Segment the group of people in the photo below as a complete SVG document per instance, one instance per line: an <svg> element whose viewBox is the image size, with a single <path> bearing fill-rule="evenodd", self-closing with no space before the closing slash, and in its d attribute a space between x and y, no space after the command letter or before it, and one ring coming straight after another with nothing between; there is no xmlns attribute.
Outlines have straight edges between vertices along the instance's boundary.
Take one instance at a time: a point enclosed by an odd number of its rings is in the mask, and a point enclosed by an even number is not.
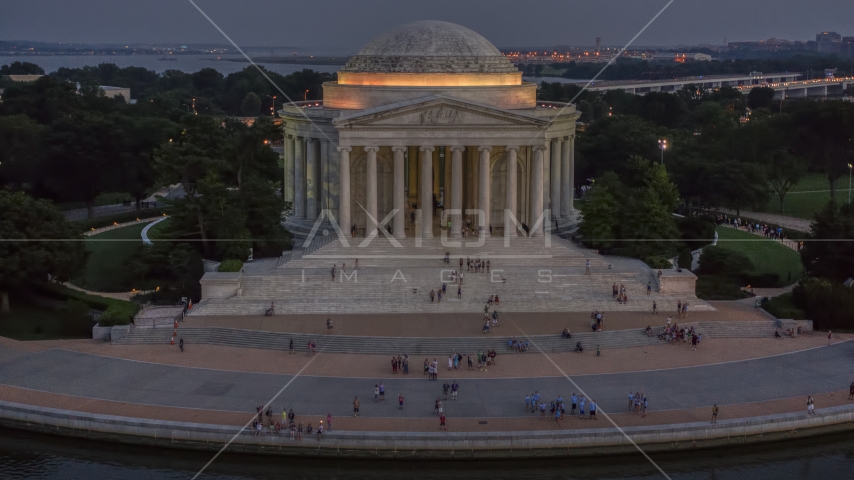
<svg viewBox="0 0 854 480"><path fill-rule="evenodd" d="M408 356L405 354L402 355L394 356L393 355L391 361L392 373L396 374L401 371L403 375L409 375L409 367Z"/></svg>
<svg viewBox="0 0 854 480"><path fill-rule="evenodd" d="M620 284L619 288L615 282L612 286L612 298L616 299L619 303L623 304L628 302L628 299L625 286L622 284Z"/></svg>
<svg viewBox="0 0 854 480"><path fill-rule="evenodd" d="M443 283L437 290L431 290L429 294L430 299L432 304L437 298L439 304L442 300L446 295L447 289L447 284ZM461 298L461 286L458 286L458 293L457 291L458 298Z"/></svg>
<svg viewBox="0 0 854 480"><path fill-rule="evenodd" d="M263 406L256 407L257 418L253 420L251 427L255 436L259 436L263 434L265 425L267 425L267 434L273 435L277 435L281 434L282 430L289 431L291 440L302 440L303 434L310 435L315 432L319 441L324 430L324 421L320 420L319 424L316 431L310 422L304 427L302 423L296 423L294 410L282 408L281 415L281 419L274 419L272 408L269 406L265 412ZM326 424L325 428L331 431L332 427L332 414L327 414Z"/></svg>
<svg viewBox="0 0 854 480"><path fill-rule="evenodd" d="M591 330L595 332L598 331L602 331L604 323L604 312L599 312L598 310L591 313Z"/></svg>
<svg viewBox="0 0 854 480"><path fill-rule="evenodd" d="M679 318L687 318L688 316L688 302L677 301L677 314Z"/></svg>
<svg viewBox="0 0 854 480"><path fill-rule="evenodd" d="M628 410L641 415L645 418L648 405L648 400L644 393L640 392L629 392Z"/></svg>
<svg viewBox="0 0 854 480"><path fill-rule="evenodd" d="M519 352L526 352L529 347L529 342L525 341L519 340L511 336L508 340L508 349L513 350Z"/></svg>
<svg viewBox="0 0 854 480"><path fill-rule="evenodd" d="M658 334L658 338L669 342L680 341L680 340L684 343L690 342L692 346L692 350L698 350L702 339L702 334L695 331L693 326L689 327L690 328L680 327L677 323L671 326L672 318L668 317L667 322L663 330ZM652 336L652 326L648 326L646 330L647 336Z"/></svg>
<svg viewBox="0 0 854 480"><path fill-rule="evenodd" d="M547 410L552 415L558 426L562 426L561 423L565 418L566 408L564 400L561 395L547 405L537 390L532 394L526 394L525 399L525 411L530 412L535 414L539 411L541 418L545 420ZM574 416L577 408L579 412L579 418L584 419L597 419L597 414L598 406L594 400L588 400L582 395L577 395L573 392L570 398L570 415Z"/></svg>
<svg viewBox="0 0 854 480"><path fill-rule="evenodd" d="M494 310L490 316L489 309L489 303L484 308L484 317L483 315L484 324L482 329L482 333L489 333L491 327L499 327L499 314L497 310Z"/></svg>

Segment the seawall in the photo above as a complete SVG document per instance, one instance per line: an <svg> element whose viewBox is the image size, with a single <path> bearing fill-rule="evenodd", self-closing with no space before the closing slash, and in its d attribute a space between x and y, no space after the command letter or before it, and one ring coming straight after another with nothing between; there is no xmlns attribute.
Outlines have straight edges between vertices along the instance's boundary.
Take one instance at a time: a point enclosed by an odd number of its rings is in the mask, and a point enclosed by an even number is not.
<svg viewBox="0 0 854 480"><path fill-rule="evenodd" d="M229 447L229 451L259 454L312 457L377 458L504 458L588 456L633 453L637 449L615 428L548 431L468 433L462 432L372 432L338 431L324 433L321 440L306 437L302 442L291 441L286 434L255 436L248 430L241 433ZM104 415L32 406L0 400L0 426L79 438L160 447L217 451L235 435L237 427ZM647 452L699 449L779 441L854 430L854 404L822 409L813 414L795 413L719 421L715 426L706 422L635 427L628 427L623 430Z"/></svg>

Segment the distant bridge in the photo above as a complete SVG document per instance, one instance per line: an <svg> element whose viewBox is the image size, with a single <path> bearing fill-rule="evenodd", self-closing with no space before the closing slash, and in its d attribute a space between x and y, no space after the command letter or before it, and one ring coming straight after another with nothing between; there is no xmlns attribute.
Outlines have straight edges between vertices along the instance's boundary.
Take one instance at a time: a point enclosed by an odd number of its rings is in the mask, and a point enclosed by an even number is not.
<svg viewBox="0 0 854 480"><path fill-rule="evenodd" d="M763 74L756 72L746 75L709 75L656 80L637 80L597 81L592 83L587 90L594 91L621 90L635 94L643 94L651 92L672 92L680 90L684 87L690 85L701 86L705 88L740 87L746 87L763 86L767 84L776 84L794 81L800 77L802 73L787 73ZM583 85L588 82L574 82L578 85Z"/></svg>
<svg viewBox="0 0 854 480"><path fill-rule="evenodd" d="M746 94L754 87L766 87L775 89L775 99L786 98L825 97L829 95L842 95L845 90L854 83L854 77L838 77L807 80L799 79L802 75L798 73L761 74L755 73L748 75L716 75L676 78L665 80L640 80L598 81L591 84L588 90L601 92L611 90L622 90L628 93L641 95L651 92L675 92L689 85L701 86L705 88L715 88L732 87ZM587 82L576 82L577 85L583 85Z"/></svg>

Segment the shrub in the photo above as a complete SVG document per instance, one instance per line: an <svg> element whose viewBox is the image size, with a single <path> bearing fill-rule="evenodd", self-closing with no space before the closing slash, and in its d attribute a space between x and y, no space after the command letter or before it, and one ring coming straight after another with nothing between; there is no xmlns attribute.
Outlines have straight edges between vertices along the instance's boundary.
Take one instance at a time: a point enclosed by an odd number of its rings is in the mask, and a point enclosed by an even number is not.
<svg viewBox="0 0 854 480"><path fill-rule="evenodd" d="M802 280L792 291L792 302L794 306L803 310L806 318L813 320L816 329L854 329L854 290L827 279L810 277Z"/></svg>
<svg viewBox="0 0 854 480"><path fill-rule="evenodd" d="M794 305L792 293L787 293L776 297L763 299L762 304L762 308L778 318L787 319L805 319L805 312Z"/></svg>
<svg viewBox="0 0 854 480"><path fill-rule="evenodd" d="M698 217L690 216L686 216L677 220L677 225L680 231L682 239L692 251L712 242L715 234L715 222L709 217L704 216Z"/></svg>
<svg viewBox="0 0 854 480"><path fill-rule="evenodd" d="M669 258L661 256L654 255L650 255L642 259L650 268L655 269L668 269L673 268L672 262Z"/></svg>
<svg viewBox="0 0 854 480"><path fill-rule="evenodd" d="M754 266L751 260L745 255L739 252L723 248L719 246L709 246L704 248L700 256L698 272L704 274L708 274L731 277L732 278L741 278L747 273L753 270Z"/></svg>
<svg viewBox="0 0 854 480"><path fill-rule="evenodd" d="M64 301L75 300L84 303L91 309L102 311L103 313L99 319L99 324L103 326L122 325L130 323L133 317L138 311L140 307L138 303L91 295L57 284L43 282L45 283L33 283L32 289L46 296Z"/></svg>
<svg viewBox="0 0 854 480"><path fill-rule="evenodd" d="M735 300L749 297L751 295L742 290L740 282L728 276L704 275L698 277L696 284L696 294L698 298L705 300Z"/></svg>
<svg viewBox="0 0 854 480"><path fill-rule="evenodd" d="M228 259L223 261L220 265L218 269L219 272L240 272L243 266L243 261L236 259Z"/></svg>

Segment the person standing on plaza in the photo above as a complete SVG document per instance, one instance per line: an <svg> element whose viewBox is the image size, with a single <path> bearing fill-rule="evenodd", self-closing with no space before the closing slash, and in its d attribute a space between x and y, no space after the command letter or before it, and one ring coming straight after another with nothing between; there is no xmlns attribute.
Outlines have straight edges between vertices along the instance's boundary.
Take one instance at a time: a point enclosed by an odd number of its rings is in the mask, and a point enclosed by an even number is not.
<svg viewBox="0 0 854 480"><path fill-rule="evenodd" d="M376 404L379 400L379 385L377 384L375 384L375 388L374 393L375 402Z"/></svg>
<svg viewBox="0 0 854 480"><path fill-rule="evenodd" d="M585 405L586 401L584 397L582 396L580 400L579 407L579 418L584 419L585 417Z"/></svg>
<svg viewBox="0 0 854 480"><path fill-rule="evenodd" d="M646 285L646 290L647 296L651 295L651 282L652 281L648 282L647 287Z"/></svg>
<svg viewBox="0 0 854 480"><path fill-rule="evenodd" d="M849 389L849 395L848 399L850 400L854 400L854 382L851 382Z"/></svg>
<svg viewBox="0 0 854 480"><path fill-rule="evenodd" d="M380 401L384 401L385 399L385 388L383 383L381 381L379 384L379 399Z"/></svg>
<svg viewBox="0 0 854 480"><path fill-rule="evenodd" d="M814 414L814 401L811 396L808 396L807 403L807 410L808 414Z"/></svg>
<svg viewBox="0 0 854 480"><path fill-rule="evenodd" d="M403 395L399 393L398 397L399 405L399 409L403 410L404 399Z"/></svg>
<svg viewBox="0 0 854 480"><path fill-rule="evenodd" d="M589 407L590 413L590 418L596 420L597 418L596 414L597 412L597 406L595 402L595 400L591 399Z"/></svg>
<svg viewBox="0 0 854 480"><path fill-rule="evenodd" d="M712 419L711 423L716 424L717 417L719 412L718 406L715 404L713 405L712 414Z"/></svg>
<svg viewBox="0 0 854 480"><path fill-rule="evenodd" d="M585 269L586 267L585 273L586 275L590 275L591 273L591 268L590 270L591 264L591 263L589 259L587 259L585 265Z"/></svg>
<svg viewBox="0 0 854 480"><path fill-rule="evenodd" d="M443 399L447 400L449 391L450 391L451 386L446 381L443 385Z"/></svg>
<svg viewBox="0 0 854 480"><path fill-rule="evenodd" d="M360 402L357 396L356 396L353 402L354 416L354 417L359 416Z"/></svg>
<svg viewBox="0 0 854 480"><path fill-rule="evenodd" d="M183 338L180 338L179 340L179 344L180 352L183 352L184 350L184 342Z"/></svg>
<svg viewBox="0 0 854 480"><path fill-rule="evenodd" d="M453 401L457 400L458 390L459 392L459 386L455 379L454 381L451 385L451 396Z"/></svg>
<svg viewBox="0 0 854 480"><path fill-rule="evenodd" d="M332 431L332 418L331 413L328 413L327 416L327 429L330 431Z"/></svg>
<svg viewBox="0 0 854 480"><path fill-rule="evenodd" d="M289 354L293 354L295 353L294 349L294 345L293 338L291 338L289 344Z"/></svg>
<svg viewBox="0 0 854 480"><path fill-rule="evenodd" d="M577 408L577 397L575 393L573 392L571 396L571 415L573 416L575 415L575 411Z"/></svg>
<svg viewBox="0 0 854 480"><path fill-rule="evenodd" d="M447 431L446 421L446 417L443 412L439 417L440 423L439 430L442 430Z"/></svg>
<svg viewBox="0 0 854 480"><path fill-rule="evenodd" d="M832 339L832 332L830 329L828 332L828 337L827 335L828 341L828 345L831 345Z"/></svg>
<svg viewBox="0 0 854 480"><path fill-rule="evenodd" d="M334 283L336 270L336 265L333 265L332 269L331 267L331 278Z"/></svg>
<svg viewBox="0 0 854 480"><path fill-rule="evenodd" d="M655 300L653 303L652 309L652 313L654 314L658 314L657 304Z"/></svg>

